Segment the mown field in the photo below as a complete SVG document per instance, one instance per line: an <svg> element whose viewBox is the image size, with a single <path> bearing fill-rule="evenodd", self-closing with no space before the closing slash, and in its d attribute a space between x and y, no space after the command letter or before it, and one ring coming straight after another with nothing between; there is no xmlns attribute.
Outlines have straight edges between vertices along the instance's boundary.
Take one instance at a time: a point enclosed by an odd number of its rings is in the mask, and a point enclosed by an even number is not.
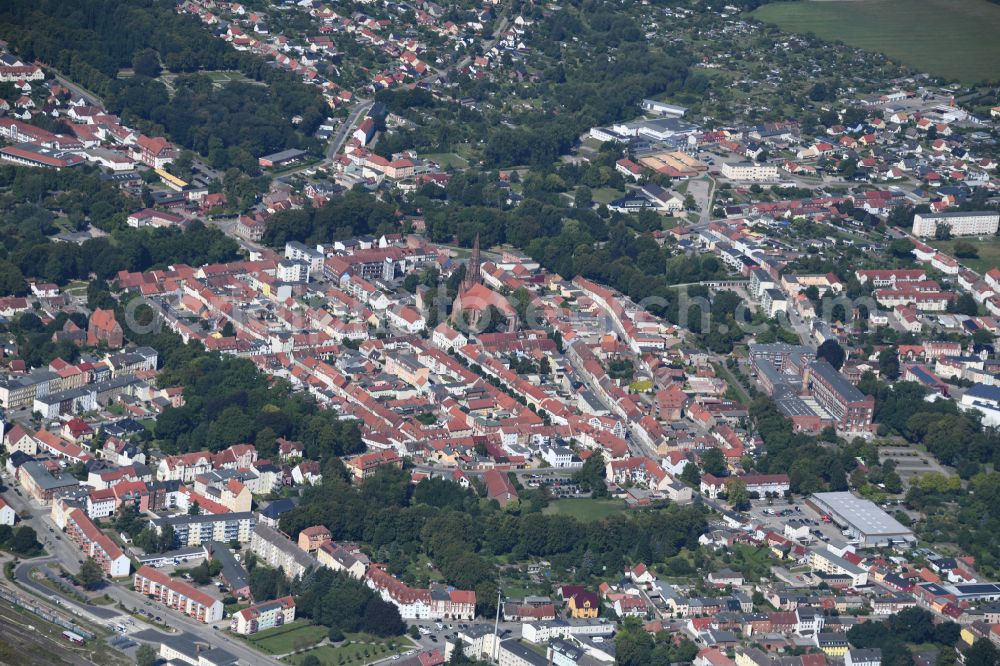
<svg viewBox="0 0 1000 666"><path fill-rule="evenodd" d="M754 17L777 25L785 31L802 33L811 32L826 40L839 40L853 46L884 53L889 57L928 73L971 83L986 80L1000 80L1000 5L981 0L806 0L794 2L776 2L762 6L753 13Z"/></svg>
<svg viewBox="0 0 1000 666"><path fill-rule="evenodd" d="M992 238L981 240L974 238L962 238L945 241L930 241L930 245L955 257L955 246L957 242L974 246L978 256L974 258L966 258L956 257L959 262L977 272L984 273L993 268L1000 267L1000 239Z"/></svg>
<svg viewBox="0 0 1000 666"><path fill-rule="evenodd" d="M571 516L584 522L590 522L628 511L624 501L611 499L600 499L582 498L580 499L564 499L552 501L546 509L545 513Z"/></svg>

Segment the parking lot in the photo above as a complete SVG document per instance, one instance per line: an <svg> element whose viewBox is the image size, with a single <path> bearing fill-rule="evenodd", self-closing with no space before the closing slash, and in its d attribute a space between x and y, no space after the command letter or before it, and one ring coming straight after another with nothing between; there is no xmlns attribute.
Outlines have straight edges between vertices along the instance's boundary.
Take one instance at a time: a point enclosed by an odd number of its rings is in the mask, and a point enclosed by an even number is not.
<svg viewBox="0 0 1000 666"><path fill-rule="evenodd" d="M785 500L775 500L770 506L766 500L754 500L748 513L757 521L763 524L778 534L783 534L785 525L804 526L808 529L811 540L825 542L847 540L840 527L830 522L824 521L824 516L809 506L802 499L790 504Z"/></svg>

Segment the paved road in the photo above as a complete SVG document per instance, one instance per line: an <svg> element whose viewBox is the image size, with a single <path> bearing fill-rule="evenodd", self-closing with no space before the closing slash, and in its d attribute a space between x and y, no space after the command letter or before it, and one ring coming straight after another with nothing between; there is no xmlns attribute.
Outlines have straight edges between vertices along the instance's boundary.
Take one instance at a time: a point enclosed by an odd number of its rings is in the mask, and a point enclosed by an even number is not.
<svg viewBox="0 0 1000 666"><path fill-rule="evenodd" d="M353 131L355 126L374 104L372 100L361 100L359 99L346 120L342 125L329 145L326 152L326 158L331 161L340 150Z"/></svg>
<svg viewBox="0 0 1000 666"><path fill-rule="evenodd" d="M55 78L62 86L70 90L74 99L81 97L90 105L103 106L102 100L97 96L62 76L57 74Z"/></svg>

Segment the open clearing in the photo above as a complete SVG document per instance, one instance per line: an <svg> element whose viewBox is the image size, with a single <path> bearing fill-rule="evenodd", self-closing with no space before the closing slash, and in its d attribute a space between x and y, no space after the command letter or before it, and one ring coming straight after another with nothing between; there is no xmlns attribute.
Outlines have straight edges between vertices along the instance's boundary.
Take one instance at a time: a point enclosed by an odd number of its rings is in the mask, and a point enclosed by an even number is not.
<svg viewBox="0 0 1000 666"><path fill-rule="evenodd" d="M611 499L564 499L551 502L545 510L545 513L571 516L585 522L590 522L628 511L624 501Z"/></svg>
<svg viewBox="0 0 1000 666"><path fill-rule="evenodd" d="M752 13L755 18L778 25L783 30L801 33L812 32L824 39L841 41L867 50L882 52L889 57L928 73L969 83L1000 78L1000 6L983 0L827 0L821 1L778 2L765 5Z"/></svg>
<svg viewBox="0 0 1000 666"><path fill-rule="evenodd" d="M954 257L954 248L956 243L963 243L971 245L977 250L978 258L956 258L960 263L977 272L984 273L995 267L1000 267L1000 238L991 238L980 240L975 237L965 237L946 241L930 240L930 245L949 254Z"/></svg>
<svg viewBox="0 0 1000 666"><path fill-rule="evenodd" d="M320 642L327 636L328 629L303 622L295 622L288 625L265 630L252 635L248 640L261 650L273 654L283 654L308 647Z"/></svg>

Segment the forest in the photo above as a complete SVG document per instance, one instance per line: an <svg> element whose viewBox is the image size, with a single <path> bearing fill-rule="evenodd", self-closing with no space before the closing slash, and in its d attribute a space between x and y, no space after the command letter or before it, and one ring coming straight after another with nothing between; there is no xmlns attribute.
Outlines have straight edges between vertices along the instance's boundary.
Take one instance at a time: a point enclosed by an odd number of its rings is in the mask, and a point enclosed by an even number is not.
<svg viewBox="0 0 1000 666"><path fill-rule="evenodd" d="M258 172L256 157L285 148L319 149L311 136L328 110L317 88L251 54L236 52L193 17L176 13L175 3L163 0L82 0L69 4L56 0L10 0L0 4L0 33L26 60L40 60L102 98L108 110L151 135L164 132L175 143L205 154L216 168L237 167L249 173ZM190 74L207 70L238 70L251 82L233 82L216 89L207 77ZM163 68L178 76L173 97L158 76ZM132 77L119 78L120 70L132 69ZM303 120L295 128L290 119L297 115Z"/></svg>

